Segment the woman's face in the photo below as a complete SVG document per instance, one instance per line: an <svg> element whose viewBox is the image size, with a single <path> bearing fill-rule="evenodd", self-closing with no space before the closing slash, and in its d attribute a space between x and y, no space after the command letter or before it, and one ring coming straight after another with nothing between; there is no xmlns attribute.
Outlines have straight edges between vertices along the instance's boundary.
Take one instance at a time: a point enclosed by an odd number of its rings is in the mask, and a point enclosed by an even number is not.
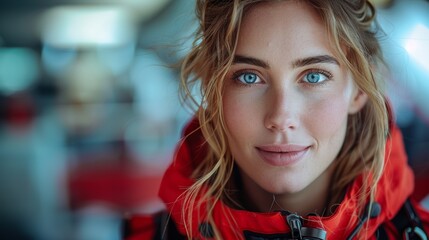
<svg viewBox="0 0 429 240"><path fill-rule="evenodd" d="M249 9L243 19L234 62L226 78L223 98L224 116L227 125L229 146L246 184L257 187L269 193L280 194L288 194L300 192L314 182L329 179L330 171L326 171L336 157L344 141L348 115L358 112L366 102L366 95L357 89L350 73L333 54L324 25L315 11L307 5L298 1L283 1L259 4Z"/></svg>

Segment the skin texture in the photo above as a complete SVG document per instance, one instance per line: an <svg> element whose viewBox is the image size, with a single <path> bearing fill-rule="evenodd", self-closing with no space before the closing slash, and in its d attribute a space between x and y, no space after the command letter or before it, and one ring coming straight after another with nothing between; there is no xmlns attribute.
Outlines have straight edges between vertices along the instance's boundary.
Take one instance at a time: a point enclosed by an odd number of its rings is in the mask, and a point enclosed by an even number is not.
<svg viewBox="0 0 429 240"><path fill-rule="evenodd" d="M304 3L296 1L282 1L258 4L249 9L242 22L234 63L227 75L223 96L224 115L228 134L228 142L233 156L239 168L247 207L253 210L262 212L283 209L305 215L313 212L321 214L325 211L329 184L333 170L333 163L344 141L348 116L357 112L363 107L367 99L366 95L356 88L349 71L339 63L330 46L325 28L316 12L309 6Z"/></svg>

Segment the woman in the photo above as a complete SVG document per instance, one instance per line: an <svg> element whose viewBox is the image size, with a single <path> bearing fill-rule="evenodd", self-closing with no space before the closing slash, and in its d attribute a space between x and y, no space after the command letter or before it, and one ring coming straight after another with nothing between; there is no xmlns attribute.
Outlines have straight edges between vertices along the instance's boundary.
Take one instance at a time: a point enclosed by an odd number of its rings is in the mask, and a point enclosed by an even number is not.
<svg viewBox="0 0 429 240"><path fill-rule="evenodd" d="M198 0L197 15L200 21L200 27L192 50L183 62L182 86L185 99L191 98L189 88L201 79L202 102L194 101L197 105L196 117L187 127L173 162L166 172L161 186L160 195L167 205L169 220L162 221L162 217L136 217L131 220L129 239L141 239L156 235L161 238L216 239L370 239L426 239L426 233L429 229L429 214L409 199L413 189L413 175L407 164L400 132L393 122L382 89L382 77L379 73L383 62L379 44L376 38L375 9L368 1L358 0L339 1L313 0L304 1L290 0L283 1L239 0L230 1Z"/></svg>

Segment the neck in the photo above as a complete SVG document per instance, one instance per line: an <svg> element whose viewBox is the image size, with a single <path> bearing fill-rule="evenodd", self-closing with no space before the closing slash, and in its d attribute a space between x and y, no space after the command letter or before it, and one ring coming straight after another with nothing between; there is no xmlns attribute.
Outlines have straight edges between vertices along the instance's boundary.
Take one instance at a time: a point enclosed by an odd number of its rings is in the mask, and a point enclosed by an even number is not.
<svg viewBox="0 0 429 240"><path fill-rule="evenodd" d="M305 188L298 192L278 194L273 194L262 189L253 181L242 174L242 188L244 192L244 196L246 200L245 204L245 208L252 211L261 212L268 212L284 210L298 214L302 216L305 216L309 214L316 214L320 216L326 215L330 213L328 204L329 200L329 187L333 169L332 165L322 174L309 185Z"/></svg>

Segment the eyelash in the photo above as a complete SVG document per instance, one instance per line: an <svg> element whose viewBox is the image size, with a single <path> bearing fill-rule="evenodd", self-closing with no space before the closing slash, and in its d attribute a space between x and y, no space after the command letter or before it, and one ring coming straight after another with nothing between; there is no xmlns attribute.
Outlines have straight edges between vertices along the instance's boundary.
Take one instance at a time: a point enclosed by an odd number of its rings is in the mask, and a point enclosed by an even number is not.
<svg viewBox="0 0 429 240"><path fill-rule="evenodd" d="M325 85L329 80L332 80L333 76L331 73L325 70L319 69L311 69L307 70L299 77L300 81L298 81L310 87L317 87ZM255 84L246 84L240 81L238 78L242 75L246 73L250 73L255 74L258 78L262 79L259 73L255 71L251 70L242 70L235 72L232 74L232 78L236 84L247 87L253 87L251 86ZM310 83L303 80L302 80L306 75L311 73L317 73L322 74L328 78L324 81L316 83Z"/></svg>

